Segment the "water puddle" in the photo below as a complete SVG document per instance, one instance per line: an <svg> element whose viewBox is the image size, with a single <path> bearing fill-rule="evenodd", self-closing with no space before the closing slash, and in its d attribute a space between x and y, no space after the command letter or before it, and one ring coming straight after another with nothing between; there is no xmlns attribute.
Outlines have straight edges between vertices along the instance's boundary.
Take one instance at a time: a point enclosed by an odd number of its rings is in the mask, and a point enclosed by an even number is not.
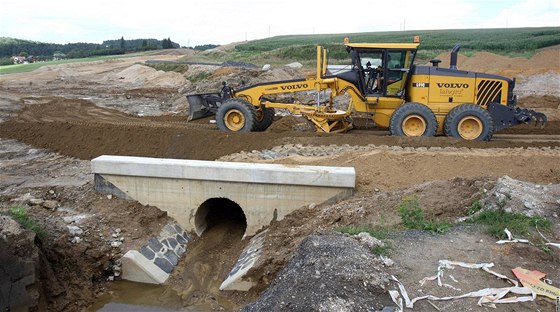
<svg viewBox="0 0 560 312"><path fill-rule="evenodd" d="M193 310L185 309L182 301L179 295L171 287L125 281L116 281L110 284L110 289L98 299L96 303L87 310L88 312L101 311L199 311Z"/></svg>

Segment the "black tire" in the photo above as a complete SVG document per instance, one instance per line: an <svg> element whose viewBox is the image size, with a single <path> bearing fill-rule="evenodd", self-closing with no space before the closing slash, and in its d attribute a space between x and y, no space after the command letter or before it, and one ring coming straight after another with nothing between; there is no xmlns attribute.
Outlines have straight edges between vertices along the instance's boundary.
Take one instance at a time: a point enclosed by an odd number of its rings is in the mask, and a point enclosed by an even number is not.
<svg viewBox="0 0 560 312"><path fill-rule="evenodd" d="M237 99L229 99L222 104L218 109L216 115L216 124L220 130L232 132L248 132L253 131L256 123L256 110L253 105L243 100Z"/></svg>
<svg viewBox="0 0 560 312"><path fill-rule="evenodd" d="M262 106L261 108L256 111L255 127L254 131L263 131L267 129L273 122L274 116L275 116L275 112L274 108L269 108Z"/></svg>
<svg viewBox="0 0 560 312"><path fill-rule="evenodd" d="M435 136L438 126L436 117L430 108L425 105L418 103L405 103L397 108L393 113L391 117L389 128L391 135L398 136L424 136L428 137Z"/></svg>
<svg viewBox="0 0 560 312"><path fill-rule="evenodd" d="M444 131L445 135L466 140L489 141L492 137L494 130L494 122L489 112L478 105L472 104L462 104L453 108L447 115L444 122Z"/></svg>

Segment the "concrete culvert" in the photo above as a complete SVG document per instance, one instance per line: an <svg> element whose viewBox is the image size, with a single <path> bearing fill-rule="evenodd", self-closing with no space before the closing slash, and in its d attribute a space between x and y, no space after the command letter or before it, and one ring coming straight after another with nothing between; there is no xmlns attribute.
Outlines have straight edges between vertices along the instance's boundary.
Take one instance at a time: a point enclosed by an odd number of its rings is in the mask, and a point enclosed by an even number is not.
<svg viewBox="0 0 560 312"><path fill-rule="evenodd" d="M245 233L247 226L247 222L246 217L241 207L233 201L227 198L211 198L202 203L197 210L195 216L195 227L196 233L200 236L209 229L217 226L228 225L228 227L234 226L236 228L242 228L241 233Z"/></svg>

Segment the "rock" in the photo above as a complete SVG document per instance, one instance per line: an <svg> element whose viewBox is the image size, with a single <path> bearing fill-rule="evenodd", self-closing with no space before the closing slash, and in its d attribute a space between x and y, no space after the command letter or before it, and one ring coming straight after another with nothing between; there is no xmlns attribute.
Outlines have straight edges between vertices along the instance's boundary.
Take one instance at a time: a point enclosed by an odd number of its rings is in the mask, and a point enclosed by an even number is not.
<svg viewBox="0 0 560 312"><path fill-rule="evenodd" d="M112 193L111 195L110 193L108 196L107 194L107 199L111 200L113 197Z"/></svg>
<svg viewBox="0 0 560 312"><path fill-rule="evenodd" d="M77 244L81 243L84 240L80 238L81 237L75 236L71 241L72 243Z"/></svg>
<svg viewBox="0 0 560 312"><path fill-rule="evenodd" d="M53 200L47 200L42 203L43 207L52 210L56 210L56 209L59 205L59 203L57 201Z"/></svg>
<svg viewBox="0 0 560 312"><path fill-rule="evenodd" d="M363 244L370 249L373 249L377 247L384 247L384 243L378 239L365 232L362 232L354 236L359 242Z"/></svg>
<svg viewBox="0 0 560 312"><path fill-rule="evenodd" d="M10 201L15 202L19 202L23 204L25 204L29 203L29 199L30 200L33 198L30 193L27 193L19 197L15 198Z"/></svg>
<svg viewBox="0 0 560 312"><path fill-rule="evenodd" d="M39 278L40 274L41 262L39 250L34 243L35 233L24 229L15 221L9 217L0 215L0 273L0 306L0 311L41 311L46 307L41 307L41 300L45 300Z"/></svg>
<svg viewBox="0 0 560 312"><path fill-rule="evenodd" d="M83 230L79 227L78 226L68 225L67 227L70 234L70 235L74 236L83 234Z"/></svg>
<svg viewBox="0 0 560 312"><path fill-rule="evenodd" d="M271 65L269 64L265 64L262 68L263 71L268 71L271 67Z"/></svg>
<svg viewBox="0 0 560 312"><path fill-rule="evenodd" d="M31 205L35 205L34 206L38 205L42 205L44 202L44 200L42 199L32 198L27 202Z"/></svg>
<svg viewBox="0 0 560 312"><path fill-rule="evenodd" d="M560 198L560 184L553 184L547 185L546 189L540 185L516 180L506 176L499 178L494 188L487 193L487 196L480 201L483 208L493 210L498 209L502 209L508 212L520 213L530 217L538 215L539 216L552 217L555 213L558 206L558 198Z"/></svg>
<svg viewBox="0 0 560 312"><path fill-rule="evenodd" d="M384 266L389 267L393 266L394 265L394 261L393 260L389 258L384 256L380 256L380 258Z"/></svg>
<svg viewBox="0 0 560 312"><path fill-rule="evenodd" d="M284 66L296 69L302 68L304 66L300 63L298 62L295 62L287 64Z"/></svg>
<svg viewBox="0 0 560 312"><path fill-rule="evenodd" d="M120 247L122 244L122 242L118 241L114 241L110 243L111 247L116 248Z"/></svg>

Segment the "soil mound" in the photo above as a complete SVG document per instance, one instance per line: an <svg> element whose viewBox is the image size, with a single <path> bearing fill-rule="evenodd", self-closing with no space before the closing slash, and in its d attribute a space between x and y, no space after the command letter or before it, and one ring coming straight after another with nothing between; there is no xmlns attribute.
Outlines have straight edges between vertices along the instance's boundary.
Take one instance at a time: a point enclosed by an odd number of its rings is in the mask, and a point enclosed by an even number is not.
<svg viewBox="0 0 560 312"><path fill-rule="evenodd" d="M458 55L458 68L464 70L491 73L509 77L513 77L521 75L526 76L550 72L560 73L560 46L556 46L538 50L535 55L529 59L518 57L509 57L487 52L476 52L472 56L467 57L461 54ZM450 57L450 52L445 52L436 57L442 60L441 67L449 67Z"/></svg>
<svg viewBox="0 0 560 312"><path fill-rule="evenodd" d="M115 79L121 79L125 83L135 86L147 88L146 87L178 88L186 84L186 79L181 74L174 72L169 72L159 71L153 68L139 64L135 64L115 74L111 73L106 78L114 80Z"/></svg>

